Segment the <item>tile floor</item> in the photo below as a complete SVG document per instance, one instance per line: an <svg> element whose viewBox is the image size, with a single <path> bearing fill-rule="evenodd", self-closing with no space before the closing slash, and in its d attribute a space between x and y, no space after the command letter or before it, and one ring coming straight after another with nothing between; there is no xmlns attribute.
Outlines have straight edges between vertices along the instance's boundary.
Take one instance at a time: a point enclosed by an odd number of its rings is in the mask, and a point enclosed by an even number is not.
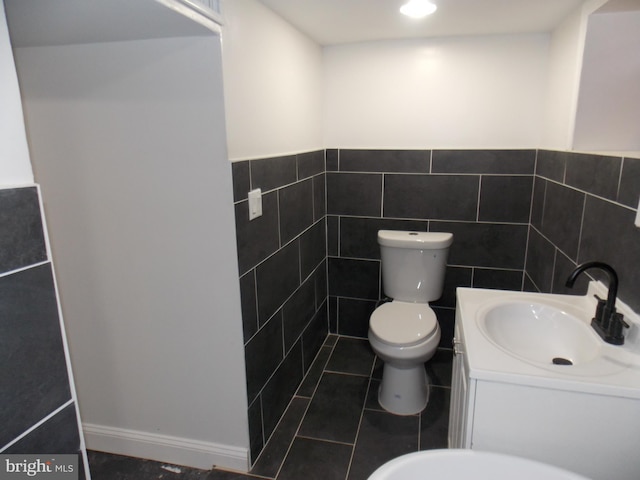
<svg viewBox="0 0 640 480"><path fill-rule="evenodd" d="M383 366L371 350L367 340L330 335L327 339L307 376L292 400L280 423L249 474L243 474L216 469L209 471L170 466L155 462L89 451L89 459L93 480L149 480L153 479L220 480L272 479L279 480L365 480L376 468L392 458L414 451L446 447L449 407L452 351L440 349L426 367L432 384L428 408L420 415L398 416L387 413L377 403L377 391Z"/></svg>

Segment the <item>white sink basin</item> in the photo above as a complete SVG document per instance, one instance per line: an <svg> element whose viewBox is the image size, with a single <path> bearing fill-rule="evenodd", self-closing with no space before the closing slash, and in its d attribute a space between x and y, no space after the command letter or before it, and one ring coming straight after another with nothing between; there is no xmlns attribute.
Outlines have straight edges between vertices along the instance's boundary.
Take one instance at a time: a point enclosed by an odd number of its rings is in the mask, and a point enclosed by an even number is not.
<svg viewBox="0 0 640 480"><path fill-rule="evenodd" d="M559 365L568 368L572 365L577 365L589 362L601 354L601 342L588 324L563 310L546 304L530 302L510 302L491 307L480 315L479 324L482 333L497 346L510 353L526 360L547 365Z"/></svg>
<svg viewBox="0 0 640 480"><path fill-rule="evenodd" d="M402 456L388 462L382 466L371 475L368 480L422 480L428 478L438 479L465 480L471 479L480 480L589 480L585 477L556 467L535 461L508 455L478 451L455 449L448 450L435 450L413 453Z"/></svg>

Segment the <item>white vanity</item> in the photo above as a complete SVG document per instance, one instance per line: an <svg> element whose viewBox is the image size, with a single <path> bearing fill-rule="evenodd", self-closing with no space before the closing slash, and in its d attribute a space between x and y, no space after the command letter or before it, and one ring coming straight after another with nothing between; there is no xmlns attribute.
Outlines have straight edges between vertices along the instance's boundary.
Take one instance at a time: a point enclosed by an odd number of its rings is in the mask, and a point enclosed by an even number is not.
<svg viewBox="0 0 640 480"><path fill-rule="evenodd" d="M597 306L594 293L606 298L606 289L602 284L591 282L587 296L576 296L462 288L458 288L457 299L449 436L449 447L499 452L537 460L570 470L596 480L640 480L640 329L638 316L619 301L617 306L631 327L626 333L625 346L615 346L604 343L589 325Z"/></svg>

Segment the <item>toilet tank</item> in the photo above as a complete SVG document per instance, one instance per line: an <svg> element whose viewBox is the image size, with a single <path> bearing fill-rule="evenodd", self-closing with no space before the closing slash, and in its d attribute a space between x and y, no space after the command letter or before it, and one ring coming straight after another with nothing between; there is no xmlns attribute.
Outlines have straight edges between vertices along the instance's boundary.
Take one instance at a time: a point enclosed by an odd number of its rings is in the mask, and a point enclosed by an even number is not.
<svg viewBox="0 0 640 480"><path fill-rule="evenodd" d="M442 293L449 248L454 237L451 233L439 232L423 232L380 230L378 234L381 255L383 288L385 295L395 300L424 303L439 299Z"/></svg>

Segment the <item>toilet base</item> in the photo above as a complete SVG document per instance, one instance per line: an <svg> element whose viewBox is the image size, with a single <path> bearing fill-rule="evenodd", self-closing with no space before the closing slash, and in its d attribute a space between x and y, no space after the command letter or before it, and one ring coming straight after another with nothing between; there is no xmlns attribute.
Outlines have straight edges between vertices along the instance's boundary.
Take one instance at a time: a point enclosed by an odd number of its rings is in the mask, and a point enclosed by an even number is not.
<svg viewBox="0 0 640 480"><path fill-rule="evenodd" d="M399 415L410 415L419 413L425 408L428 402L429 394L429 382L423 362L411 367L398 367L386 362L384 364L382 381L378 393L378 403L388 412Z"/></svg>

